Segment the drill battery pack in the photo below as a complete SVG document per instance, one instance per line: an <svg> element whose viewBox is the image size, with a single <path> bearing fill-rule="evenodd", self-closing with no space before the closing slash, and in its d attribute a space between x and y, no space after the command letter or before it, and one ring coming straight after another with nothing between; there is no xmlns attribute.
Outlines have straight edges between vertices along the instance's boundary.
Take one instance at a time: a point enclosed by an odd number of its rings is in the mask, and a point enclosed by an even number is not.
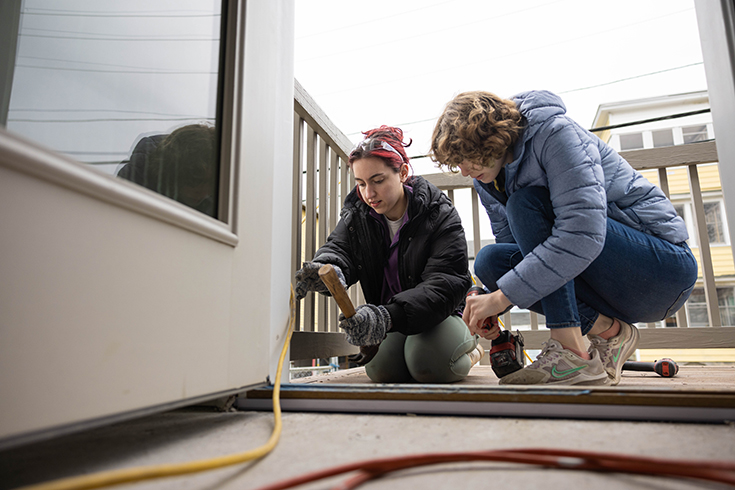
<svg viewBox="0 0 735 490"><path fill-rule="evenodd" d="M524 355L524 343L523 338L518 330L514 333L508 330L501 330L500 334L496 339L492 341L489 356L492 369L499 379L524 367L525 362Z"/></svg>

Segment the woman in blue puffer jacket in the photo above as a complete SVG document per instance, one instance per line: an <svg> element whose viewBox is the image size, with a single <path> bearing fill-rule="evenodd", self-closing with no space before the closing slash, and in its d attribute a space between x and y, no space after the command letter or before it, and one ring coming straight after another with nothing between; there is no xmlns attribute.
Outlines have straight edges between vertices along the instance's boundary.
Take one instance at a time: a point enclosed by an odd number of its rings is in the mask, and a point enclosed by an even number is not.
<svg viewBox="0 0 735 490"><path fill-rule="evenodd" d="M501 384L618 384L623 363L637 348L639 334L633 323L658 321L672 315L687 301L697 279L697 264L686 242L688 236L685 224L661 190L649 182L610 147L568 117L561 98L547 91L524 92L508 100L485 91L462 93L449 102L436 125L432 139L432 157L438 164L471 177L490 218L497 243L484 247L475 259L475 272L491 293L468 298L463 317L472 333L482 333L481 326L485 318L499 315L514 305L544 314L551 337L534 363L499 380ZM484 335L492 339L499 333L497 327ZM585 349L584 334L590 339L590 349Z"/></svg>

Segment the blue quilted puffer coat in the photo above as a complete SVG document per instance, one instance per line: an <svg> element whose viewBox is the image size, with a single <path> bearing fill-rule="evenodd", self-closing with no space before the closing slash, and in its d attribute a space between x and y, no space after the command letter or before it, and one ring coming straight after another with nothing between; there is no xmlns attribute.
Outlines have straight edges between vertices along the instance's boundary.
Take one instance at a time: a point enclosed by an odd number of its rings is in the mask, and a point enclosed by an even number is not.
<svg viewBox="0 0 735 490"><path fill-rule="evenodd" d="M513 161L505 166L505 190L508 197L521 187L536 186L548 188L556 217L551 236L496 283L513 304L527 308L577 276L598 256L604 245L608 217L632 228L677 244L687 240L688 235L684 221L676 213L673 206L660 189L649 182L609 146L565 115L566 107L558 96L546 91L531 91L516 95L512 99L524 117L524 129L513 149ZM509 228L504 206L492 184L484 184L475 180L474 185L489 216L497 243L515 243Z"/></svg>

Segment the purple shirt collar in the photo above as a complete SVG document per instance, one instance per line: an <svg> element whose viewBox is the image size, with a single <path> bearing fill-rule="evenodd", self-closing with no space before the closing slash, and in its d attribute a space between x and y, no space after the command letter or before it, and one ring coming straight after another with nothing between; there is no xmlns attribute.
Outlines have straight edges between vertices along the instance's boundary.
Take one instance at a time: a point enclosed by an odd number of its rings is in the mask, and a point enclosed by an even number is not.
<svg viewBox="0 0 735 490"><path fill-rule="evenodd" d="M389 250L388 259L384 267L384 278L381 296L381 304L387 304L393 296L402 291L399 277L398 258L398 244L401 231L405 225L409 221L408 204L404 214L402 223L391 241L387 220L384 216L377 213L371 208L370 213L382 226L384 231L385 243ZM411 186L404 184L404 187L412 196L413 190Z"/></svg>

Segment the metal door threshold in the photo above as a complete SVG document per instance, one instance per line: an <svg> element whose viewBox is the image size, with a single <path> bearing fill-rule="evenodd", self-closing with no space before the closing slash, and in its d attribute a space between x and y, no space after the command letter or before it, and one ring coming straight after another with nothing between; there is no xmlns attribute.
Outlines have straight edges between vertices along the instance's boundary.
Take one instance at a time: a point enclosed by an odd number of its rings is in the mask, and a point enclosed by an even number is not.
<svg viewBox="0 0 735 490"><path fill-rule="evenodd" d="M282 411L307 412L409 414L456 416L478 416L524 418L538 418L670 422L720 423L735 421L735 393L725 393L712 390L690 390L685 392L664 388L584 387L504 387L398 384L385 385L323 384L286 384L281 387L280 397ZM273 386L247 391L237 399L236 405L239 410L272 410Z"/></svg>

